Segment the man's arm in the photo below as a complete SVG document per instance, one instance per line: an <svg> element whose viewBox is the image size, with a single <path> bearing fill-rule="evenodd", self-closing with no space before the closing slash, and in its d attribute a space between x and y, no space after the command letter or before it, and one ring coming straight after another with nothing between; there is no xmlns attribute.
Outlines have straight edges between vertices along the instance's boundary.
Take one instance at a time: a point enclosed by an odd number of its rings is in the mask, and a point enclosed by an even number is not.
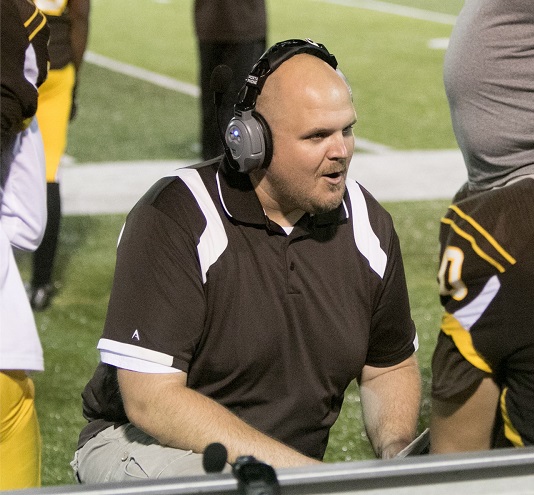
<svg viewBox="0 0 534 495"><path fill-rule="evenodd" d="M186 386L187 373L159 374L150 374L118 369L118 380L126 414L133 424L165 445L186 450L202 453L210 443L221 442L228 450L228 462L234 463L237 457L243 455L252 455L276 468L300 466L320 462L306 456L254 429L218 403Z"/></svg>
<svg viewBox="0 0 534 495"><path fill-rule="evenodd" d="M441 453L486 450L491 448L492 434L495 421L500 392L499 388L490 376L483 379L475 392L462 403L451 403L433 399L432 404L432 410L430 427L431 443L431 453Z"/></svg>
<svg viewBox="0 0 534 495"><path fill-rule="evenodd" d="M47 76L49 28L42 13L31 3L2 0L1 5L1 41L0 45L2 70L1 75L1 148L3 152L12 146L15 136L28 126L36 112L38 96L37 88ZM4 185L5 177L0 176L0 188ZM33 50L29 50L30 42Z"/></svg>
<svg viewBox="0 0 534 495"><path fill-rule="evenodd" d="M417 359L413 356L395 366L383 368L368 366L363 367L360 383L360 393L365 427L373 448L377 456L385 459L392 458L412 441L415 437L419 413L421 393L421 381Z"/></svg>

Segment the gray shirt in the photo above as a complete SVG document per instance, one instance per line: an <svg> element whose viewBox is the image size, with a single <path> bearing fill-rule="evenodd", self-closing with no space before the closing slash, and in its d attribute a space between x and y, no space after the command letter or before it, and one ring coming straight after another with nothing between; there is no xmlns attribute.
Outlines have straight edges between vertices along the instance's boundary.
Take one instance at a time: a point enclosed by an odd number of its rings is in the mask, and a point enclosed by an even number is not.
<svg viewBox="0 0 534 495"><path fill-rule="evenodd" d="M444 65L444 82L449 101L454 132L464 157L468 173L468 185L470 190L485 190L505 184L512 178L533 173L534 169L534 4L532 0L466 0L452 34Z"/></svg>

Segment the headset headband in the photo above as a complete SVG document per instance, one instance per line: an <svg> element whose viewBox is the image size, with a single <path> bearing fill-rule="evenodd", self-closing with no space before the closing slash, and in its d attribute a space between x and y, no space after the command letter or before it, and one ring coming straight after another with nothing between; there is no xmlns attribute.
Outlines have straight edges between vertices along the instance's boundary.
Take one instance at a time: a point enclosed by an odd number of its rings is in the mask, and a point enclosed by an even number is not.
<svg viewBox="0 0 534 495"><path fill-rule="evenodd" d="M316 43L309 39L292 39L277 43L264 53L252 69L241 91L242 96L239 101L235 106L235 111L242 112L254 109L257 97L261 92L267 78L272 73L284 62L293 56L298 54L307 53L315 56L328 63L332 68L337 69L337 61L334 55L329 52L323 44Z"/></svg>
<svg viewBox="0 0 534 495"><path fill-rule="evenodd" d="M268 166L272 158L273 152L272 136L268 123L255 109L257 97L261 92L267 78L284 62L295 55L305 53L315 56L323 60L335 70L337 69L337 62L335 57L322 45L309 40L292 39L277 43L264 53L252 69L244 85L239 94L238 102L234 107L234 114L227 127L224 139L225 149L230 166L241 173L248 173L259 168Z"/></svg>

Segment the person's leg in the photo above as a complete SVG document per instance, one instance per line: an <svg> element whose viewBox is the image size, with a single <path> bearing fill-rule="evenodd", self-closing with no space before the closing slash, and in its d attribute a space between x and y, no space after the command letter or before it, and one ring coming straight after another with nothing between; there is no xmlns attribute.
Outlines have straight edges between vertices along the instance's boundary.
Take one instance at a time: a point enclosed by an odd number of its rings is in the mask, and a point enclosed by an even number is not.
<svg viewBox="0 0 534 495"><path fill-rule="evenodd" d="M239 93L252 69L254 65L265 51L266 45L265 40L254 41L239 43L227 43L223 45L223 51L220 55L218 64L224 64L230 67L233 73L231 84L223 98L221 110L221 114L223 125L223 130L225 130L228 123L234 114L234 106L237 102Z"/></svg>
<svg viewBox="0 0 534 495"><path fill-rule="evenodd" d="M199 75L201 94L200 98L201 126L200 139L202 159L207 160L222 154L223 148L219 134L213 95L211 88L211 75L215 67L220 64L222 52L221 45L215 43L199 42L198 46L200 63Z"/></svg>
<svg viewBox="0 0 534 495"><path fill-rule="evenodd" d="M74 460L71 464L80 482L85 483L120 482L144 479L156 479L200 475L205 474L202 463L202 455L161 445L153 438L149 436L131 424L127 424L116 428L111 426L90 440L76 452ZM231 469L227 464L226 471Z"/></svg>
<svg viewBox="0 0 534 495"><path fill-rule="evenodd" d="M55 287L52 282L52 277L56 253L58 244L61 219L61 201L59 184L55 182L51 183L47 183L47 210L48 218L43 238L40 245L33 255L33 274L31 284L32 289L30 299L31 306L35 310L44 310L50 303L51 297L54 295Z"/></svg>
<svg viewBox="0 0 534 495"><path fill-rule="evenodd" d="M45 150L46 172L46 182L57 182L60 162L67 145L67 136L72 103L72 95L75 82L75 70L73 64L69 64L65 68L49 71L47 79L39 88L38 105L36 116L42 137Z"/></svg>
<svg viewBox="0 0 534 495"><path fill-rule="evenodd" d="M38 109L36 114L43 140L45 151L47 190L48 221L43 239L33 258L33 272L30 299L33 309L38 310L46 309L54 292L52 277L59 235L61 211L59 181L58 172L61 159L65 151L67 143L67 135L72 102L72 93L75 82L75 73L74 68L71 64L63 69L50 71L47 79L39 89Z"/></svg>
<svg viewBox="0 0 534 495"><path fill-rule="evenodd" d="M230 67L233 73L230 85L222 101L220 112L221 126L224 134L226 127L234 112L234 106L237 101L238 94L251 70L254 64L265 51L266 44L265 40L237 43L215 43L199 42L201 102L201 136L202 156L205 161L223 153L224 149L221 141L213 95L210 85L212 72L217 65L224 64Z"/></svg>
<svg viewBox="0 0 534 495"><path fill-rule="evenodd" d="M38 421L34 401L35 389L32 381L24 371L12 370L5 370L0 372L0 490L10 490L39 487L41 483L41 440Z"/></svg>

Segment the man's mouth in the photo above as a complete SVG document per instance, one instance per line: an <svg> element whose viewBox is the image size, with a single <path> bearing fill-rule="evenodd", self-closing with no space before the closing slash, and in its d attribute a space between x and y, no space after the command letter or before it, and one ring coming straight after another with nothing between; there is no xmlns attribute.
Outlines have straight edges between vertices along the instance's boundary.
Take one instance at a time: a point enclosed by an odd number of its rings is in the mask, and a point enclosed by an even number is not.
<svg viewBox="0 0 534 495"><path fill-rule="evenodd" d="M324 177L326 177L334 179L338 178L342 176L342 172L330 172L332 173L324 174Z"/></svg>
<svg viewBox="0 0 534 495"><path fill-rule="evenodd" d="M322 178L328 183L333 186L337 186L341 184L343 182L344 176L344 171L335 171L333 172L327 173L322 175Z"/></svg>

